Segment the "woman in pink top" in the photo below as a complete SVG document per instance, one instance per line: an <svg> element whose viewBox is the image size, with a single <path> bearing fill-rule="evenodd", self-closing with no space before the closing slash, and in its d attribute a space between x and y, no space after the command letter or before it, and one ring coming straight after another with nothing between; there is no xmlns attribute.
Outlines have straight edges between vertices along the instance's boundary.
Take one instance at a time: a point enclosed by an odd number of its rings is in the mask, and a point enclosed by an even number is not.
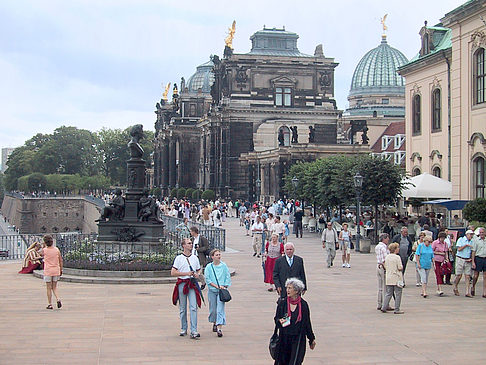
<svg viewBox="0 0 486 365"><path fill-rule="evenodd" d="M53 239L51 235L47 235L43 237L43 239L46 246L43 251L44 257L44 281L46 282L47 292L48 305L45 309L53 309L52 302L52 291L56 297L57 303L57 307L59 308L63 307L61 301L57 291L57 282L62 274L63 263L60 251L57 247L53 246Z"/></svg>
<svg viewBox="0 0 486 365"><path fill-rule="evenodd" d="M448 262L448 247L445 241L446 236L445 232L440 232L437 239L432 243L432 247L434 254L433 258L436 277L437 285L437 295L442 296L443 292L440 286L444 284L444 276L441 269L442 262Z"/></svg>

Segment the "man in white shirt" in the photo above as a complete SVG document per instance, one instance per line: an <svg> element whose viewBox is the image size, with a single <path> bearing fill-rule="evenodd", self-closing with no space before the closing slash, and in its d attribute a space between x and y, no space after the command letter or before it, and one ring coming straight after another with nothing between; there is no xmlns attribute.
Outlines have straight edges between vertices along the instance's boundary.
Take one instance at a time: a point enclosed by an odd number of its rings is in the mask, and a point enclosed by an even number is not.
<svg viewBox="0 0 486 365"><path fill-rule="evenodd" d="M338 244L338 238L337 231L333 227L333 222L327 222L327 228L323 230L321 238L322 244L325 249L327 253L327 267L329 268L333 265L333 261L336 255L336 247Z"/></svg>
<svg viewBox="0 0 486 365"><path fill-rule="evenodd" d="M264 226L261 220L260 216L256 216L256 219L251 228L251 229L253 236L253 249L254 251L253 256L257 256L260 257L261 255L262 243L262 235L264 228Z"/></svg>
<svg viewBox="0 0 486 365"><path fill-rule="evenodd" d="M377 267L378 289L378 303L377 310L381 310L384 298L385 288L385 273L384 264L386 256L390 253L388 249L388 245L390 238L387 233L382 233L379 238L380 242L376 245L375 250L377 262Z"/></svg>
<svg viewBox="0 0 486 365"><path fill-rule="evenodd" d="M197 331L197 308L200 307L201 299L196 280L200 277L200 264L198 258L192 253L193 249L193 242L188 238L184 238L182 241L183 253L179 255L175 258L171 272L171 276L178 277L173 293L173 302L174 306L179 300L181 328L180 336L187 335L187 302L189 300L191 339L199 339L200 335Z"/></svg>
<svg viewBox="0 0 486 365"><path fill-rule="evenodd" d="M279 238L279 242L283 242L283 238L285 230L285 224L281 222L281 220L279 216L277 216L276 218L275 216L275 221L272 226L271 229L271 234L277 234Z"/></svg>

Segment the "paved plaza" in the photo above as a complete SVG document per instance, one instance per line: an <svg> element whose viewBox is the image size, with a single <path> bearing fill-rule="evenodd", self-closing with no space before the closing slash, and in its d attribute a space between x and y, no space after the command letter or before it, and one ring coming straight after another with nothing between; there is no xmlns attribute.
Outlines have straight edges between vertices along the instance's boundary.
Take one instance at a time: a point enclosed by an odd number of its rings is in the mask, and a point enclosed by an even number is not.
<svg viewBox="0 0 486 365"><path fill-rule="evenodd" d="M275 293L267 292L263 282L263 274L260 260L251 256L251 238L246 236L234 218L223 224L227 231L227 247L232 249L223 254L223 261L236 270L231 289L233 300L227 304L227 326L223 327L224 338L217 338L207 320L208 306L200 308L198 328L202 338L197 341L179 335L178 308L171 304L172 285L119 285L60 283L60 292L63 302L62 310L46 311L45 289L42 281L30 275L19 275L20 262L0 262L0 364L211 364L252 365L273 363L268 353L268 342L273 330L273 317L277 298ZM452 287L446 286L446 297L437 297L433 285L427 299L421 298L415 285L415 273L411 266L406 274L407 286L404 290L401 309L405 310L405 315L384 314L376 310L376 267L374 254L352 254L351 269L341 268L339 255L333 268L327 270L323 250L317 235L308 233L301 239L291 239L296 245L296 254L304 258L309 290L305 295L311 310L311 317L317 345L315 351L307 350L305 364L484 364L486 344L486 300L479 295L472 299L464 298L464 284L460 285L461 297L453 296Z"/></svg>

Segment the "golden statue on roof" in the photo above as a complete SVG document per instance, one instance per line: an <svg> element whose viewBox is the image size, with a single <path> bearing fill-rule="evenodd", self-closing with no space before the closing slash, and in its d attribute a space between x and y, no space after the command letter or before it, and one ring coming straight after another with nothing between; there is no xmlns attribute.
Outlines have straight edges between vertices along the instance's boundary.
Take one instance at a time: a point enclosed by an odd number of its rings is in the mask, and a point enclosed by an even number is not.
<svg viewBox="0 0 486 365"><path fill-rule="evenodd" d="M170 82L166 85L165 90L163 94L163 100L166 101L169 99L167 97L171 83Z"/></svg>
<svg viewBox="0 0 486 365"><path fill-rule="evenodd" d="M388 14L385 14L380 20L381 23L383 28L383 36L386 36L386 32L388 28L385 23L386 19Z"/></svg>
<svg viewBox="0 0 486 365"><path fill-rule="evenodd" d="M228 29L228 34L226 38L225 39L225 43L228 48L233 49L233 45L232 44L236 28L236 21L234 20L231 27L229 28Z"/></svg>

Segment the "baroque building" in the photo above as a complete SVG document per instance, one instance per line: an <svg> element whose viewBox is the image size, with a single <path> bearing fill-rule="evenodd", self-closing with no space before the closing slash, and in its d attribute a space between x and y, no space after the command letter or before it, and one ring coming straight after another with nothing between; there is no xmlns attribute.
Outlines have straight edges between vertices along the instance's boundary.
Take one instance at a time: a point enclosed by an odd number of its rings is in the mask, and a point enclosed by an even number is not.
<svg viewBox="0 0 486 365"><path fill-rule="evenodd" d="M174 89L172 102L168 102L165 97L157 104L155 112L157 116L154 161L154 184L161 187L164 195L173 187L188 187L214 190L218 196L269 201L283 196L283 177L294 162L314 160L328 155L346 153L361 153L370 149L363 146L338 145L336 137L338 119L341 113L337 108L334 96L334 69L338 64L331 58L324 56L321 44L317 46L314 55L302 54L297 47L298 34L283 29L265 28L251 35L252 49L247 53L234 53L232 47L232 32L227 38L223 59L213 55L209 61L197 67L196 73L187 80L181 79L180 90Z"/></svg>
<svg viewBox="0 0 486 365"><path fill-rule="evenodd" d="M409 173L416 175L426 172L448 180L452 182L454 199L472 199L485 196L486 126L486 64L485 60L486 38L486 0L478 0L467 2L446 14L438 25L430 26L426 22L419 32L421 41L418 54L408 63L399 68L399 73L406 78L406 147L407 153L406 168Z"/></svg>

